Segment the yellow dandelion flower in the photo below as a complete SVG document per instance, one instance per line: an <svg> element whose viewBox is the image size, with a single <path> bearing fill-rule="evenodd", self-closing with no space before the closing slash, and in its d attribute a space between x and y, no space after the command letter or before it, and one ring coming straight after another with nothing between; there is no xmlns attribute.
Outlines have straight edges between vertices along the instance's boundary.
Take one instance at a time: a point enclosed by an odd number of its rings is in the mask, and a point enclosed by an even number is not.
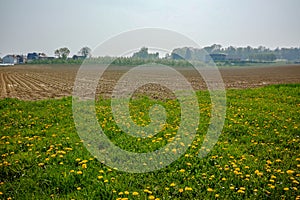
<svg viewBox="0 0 300 200"><path fill-rule="evenodd" d="M81 187L77 187L77 190L81 190Z"/></svg>
<svg viewBox="0 0 300 200"><path fill-rule="evenodd" d="M223 177L222 180L222 181L226 181L227 179Z"/></svg>
<svg viewBox="0 0 300 200"><path fill-rule="evenodd" d="M165 186L165 190L169 191L168 190L171 188L166 187Z"/></svg>
<svg viewBox="0 0 300 200"><path fill-rule="evenodd" d="M215 194L215 198L219 198L220 195L219 194Z"/></svg>
<svg viewBox="0 0 300 200"><path fill-rule="evenodd" d="M146 189L143 191L149 194L152 194L152 191L151 191L147 189Z"/></svg>
<svg viewBox="0 0 300 200"><path fill-rule="evenodd" d="M119 192L118 195L123 195L124 193L123 192Z"/></svg>
<svg viewBox="0 0 300 200"><path fill-rule="evenodd" d="M245 191L240 189L236 192L241 193L245 193Z"/></svg>
<svg viewBox="0 0 300 200"><path fill-rule="evenodd" d="M104 180L104 183L107 183L108 181L108 179Z"/></svg>
<svg viewBox="0 0 300 200"><path fill-rule="evenodd" d="M185 169L181 169L181 170L178 171L182 173L185 172Z"/></svg>
<svg viewBox="0 0 300 200"><path fill-rule="evenodd" d="M296 180L291 181L296 184L298 184L300 183Z"/></svg>
<svg viewBox="0 0 300 200"><path fill-rule="evenodd" d="M185 191L192 191L192 188L190 187L185 187Z"/></svg>
<svg viewBox="0 0 300 200"><path fill-rule="evenodd" d="M181 193L184 191L181 187L179 190L180 194Z"/></svg>
<svg viewBox="0 0 300 200"><path fill-rule="evenodd" d="M72 173L76 172L73 170L68 171L71 173Z"/></svg>
<svg viewBox="0 0 300 200"><path fill-rule="evenodd" d="M87 168L87 164L82 164L82 168L85 169Z"/></svg>
<svg viewBox="0 0 300 200"><path fill-rule="evenodd" d="M263 174L263 172L262 172L255 173L259 176L262 176Z"/></svg>
<svg viewBox="0 0 300 200"><path fill-rule="evenodd" d="M177 185L175 183L171 183L170 186L173 187Z"/></svg>
<svg viewBox="0 0 300 200"><path fill-rule="evenodd" d="M101 179L103 178L103 176L99 176L96 178Z"/></svg>
<svg viewBox="0 0 300 200"><path fill-rule="evenodd" d="M0 195L3 195L3 192L0 192Z"/></svg>
<svg viewBox="0 0 300 200"><path fill-rule="evenodd" d="M39 163L38 166L40 166L40 167L44 166L44 163Z"/></svg>
<svg viewBox="0 0 300 200"><path fill-rule="evenodd" d="M82 171L77 171L77 174L81 175L82 173Z"/></svg>
<svg viewBox="0 0 300 200"><path fill-rule="evenodd" d="M156 198L152 195L147 198L150 200L154 200Z"/></svg>
<svg viewBox="0 0 300 200"><path fill-rule="evenodd" d="M129 195L129 192L128 191L124 191L125 196L126 195Z"/></svg>
<svg viewBox="0 0 300 200"><path fill-rule="evenodd" d="M207 190L208 192L212 192L215 191L211 188L208 188Z"/></svg>
<svg viewBox="0 0 300 200"><path fill-rule="evenodd" d="M287 170L286 173L289 174L293 174L295 172L292 170Z"/></svg>
<svg viewBox="0 0 300 200"><path fill-rule="evenodd" d="M137 192L133 192L132 195L135 196L139 195L139 193Z"/></svg>
<svg viewBox="0 0 300 200"><path fill-rule="evenodd" d="M233 190L236 189L232 186L231 185L229 189L231 190Z"/></svg>
<svg viewBox="0 0 300 200"><path fill-rule="evenodd" d="M256 192L259 190L255 189L252 191Z"/></svg>
<svg viewBox="0 0 300 200"><path fill-rule="evenodd" d="M290 189L286 187L282 190L288 191Z"/></svg>

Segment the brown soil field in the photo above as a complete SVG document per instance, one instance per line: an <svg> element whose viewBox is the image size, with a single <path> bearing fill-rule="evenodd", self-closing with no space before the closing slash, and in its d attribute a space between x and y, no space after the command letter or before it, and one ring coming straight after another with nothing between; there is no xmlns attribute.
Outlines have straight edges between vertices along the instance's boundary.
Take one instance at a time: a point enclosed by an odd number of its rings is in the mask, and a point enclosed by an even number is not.
<svg viewBox="0 0 300 200"><path fill-rule="evenodd" d="M18 65L14 66L0 67L0 98L16 98L24 100L36 100L52 98L58 98L72 95L74 83L79 66L73 65ZM300 65L289 65L285 66L250 67L235 67L219 68L226 88L247 88L260 87L273 84L292 83L300 83ZM116 83L122 75L130 69L129 67L115 67L110 68L104 72L99 82L96 94L105 97L110 97L113 89ZM186 68L183 68L179 70L191 84L194 89L197 90L205 89L206 85L197 72ZM138 89L137 93L147 93L152 96L159 98L163 96L170 95L170 91L164 87L156 85L146 85ZM90 72L94 72L92 68ZM175 80L173 84L177 84Z"/></svg>

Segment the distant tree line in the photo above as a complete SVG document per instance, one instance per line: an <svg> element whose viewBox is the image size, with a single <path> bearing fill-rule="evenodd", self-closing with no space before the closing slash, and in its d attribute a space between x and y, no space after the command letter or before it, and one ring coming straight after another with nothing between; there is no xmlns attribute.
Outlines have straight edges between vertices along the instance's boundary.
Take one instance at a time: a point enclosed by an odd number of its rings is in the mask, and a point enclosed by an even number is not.
<svg viewBox="0 0 300 200"><path fill-rule="evenodd" d="M217 53L222 54L226 54L230 58L234 59L258 61L273 61L277 59L284 59L290 61L300 61L300 48L277 48L273 50L265 47L261 46L254 48L250 46L244 47L235 47L231 46L227 47L223 47L218 44L214 44L203 48L207 53L211 54L215 54ZM174 59L178 59L182 58L188 60L199 60L203 54L203 50L194 48L185 47L183 48L178 48L173 50L170 57Z"/></svg>
<svg viewBox="0 0 300 200"><path fill-rule="evenodd" d="M67 47L64 47L57 49L54 51L54 55L58 58L61 59L65 59L63 60L67 59L70 53L70 51ZM85 58L87 57L91 57L91 49L88 47L82 47L78 53L80 55Z"/></svg>
<svg viewBox="0 0 300 200"><path fill-rule="evenodd" d="M166 54L165 57L160 58L158 52L150 53L149 52L147 47L142 47L139 51L134 53L131 57L91 57L91 48L85 47L81 48L78 53L82 56L77 56L77 59L68 58L70 51L69 49L65 47L55 50L56 59L51 59L35 60L30 63L43 64L82 64L83 61L90 64L105 64L131 66L146 64L150 62L163 64L171 66L191 66L190 61L199 63L204 61L207 54L225 54L228 58L227 62L234 62L241 65L247 65L247 63L268 62L278 59L284 59L290 61L300 61L300 48L278 48L274 50L261 46L257 48L253 48L249 46L245 47L234 47L232 46L224 48L221 45L215 44L201 49L186 47L174 49L170 54Z"/></svg>

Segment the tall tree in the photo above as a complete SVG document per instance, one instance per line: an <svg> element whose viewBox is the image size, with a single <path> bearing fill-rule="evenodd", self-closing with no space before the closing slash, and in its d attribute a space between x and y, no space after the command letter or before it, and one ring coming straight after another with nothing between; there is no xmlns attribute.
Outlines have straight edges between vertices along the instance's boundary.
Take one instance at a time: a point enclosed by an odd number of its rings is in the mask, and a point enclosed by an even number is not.
<svg viewBox="0 0 300 200"><path fill-rule="evenodd" d="M59 58L66 59L70 53L70 50L66 47L65 47L55 50L54 54Z"/></svg>
<svg viewBox="0 0 300 200"><path fill-rule="evenodd" d="M59 49L56 49L54 53L56 57L61 58L60 52Z"/></svg>
<svg viewBox="0 0 300 200"><path fill-rule="evenodd" d="M83 49L82 47L78 53L83 56L86 57L90 57L91 55L91 49L88 47L83 47Z"/></svg>

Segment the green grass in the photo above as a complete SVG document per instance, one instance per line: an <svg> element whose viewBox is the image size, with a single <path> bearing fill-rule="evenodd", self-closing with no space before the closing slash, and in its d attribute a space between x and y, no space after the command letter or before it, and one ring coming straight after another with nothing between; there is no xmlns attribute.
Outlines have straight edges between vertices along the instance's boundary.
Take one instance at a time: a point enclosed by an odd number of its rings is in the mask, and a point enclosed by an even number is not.
<svg viewBox="0 0 300 200"><path fill-rule="evenodd" d="M257 89L235 90L227 90L227 111L225 125L219 140L207 157L201 159L197 156L209 123L210 109L209 94L204 91L198 92L201 115L197 135L195 139L184 155L167 167L154 172L137 174L121 172L106 166L93 157L85 148L77 134L73 120L71 98L30 102L13 99L6 99L0 100L0 112L1 116L0 127L0 199L116 199L120 198L139 199L148 199L153 197L163 199L291 199L300 198L300 98L300 84L291 85L276 85ZM98 100L96 110L98 119L108 137L117 145L124 149L137 152L144 152L153 151L165 145L173 139L180 121L180 104L175 100L158 101L145 98L131 100L131 117L138 125L145 125L151 121L148 113L149 107L155 103L159 103L166 108L168 116L166 125L160 133L150 138L140 139L129 136L121 131L114 122L110 107L110 100Z"/></svg>

